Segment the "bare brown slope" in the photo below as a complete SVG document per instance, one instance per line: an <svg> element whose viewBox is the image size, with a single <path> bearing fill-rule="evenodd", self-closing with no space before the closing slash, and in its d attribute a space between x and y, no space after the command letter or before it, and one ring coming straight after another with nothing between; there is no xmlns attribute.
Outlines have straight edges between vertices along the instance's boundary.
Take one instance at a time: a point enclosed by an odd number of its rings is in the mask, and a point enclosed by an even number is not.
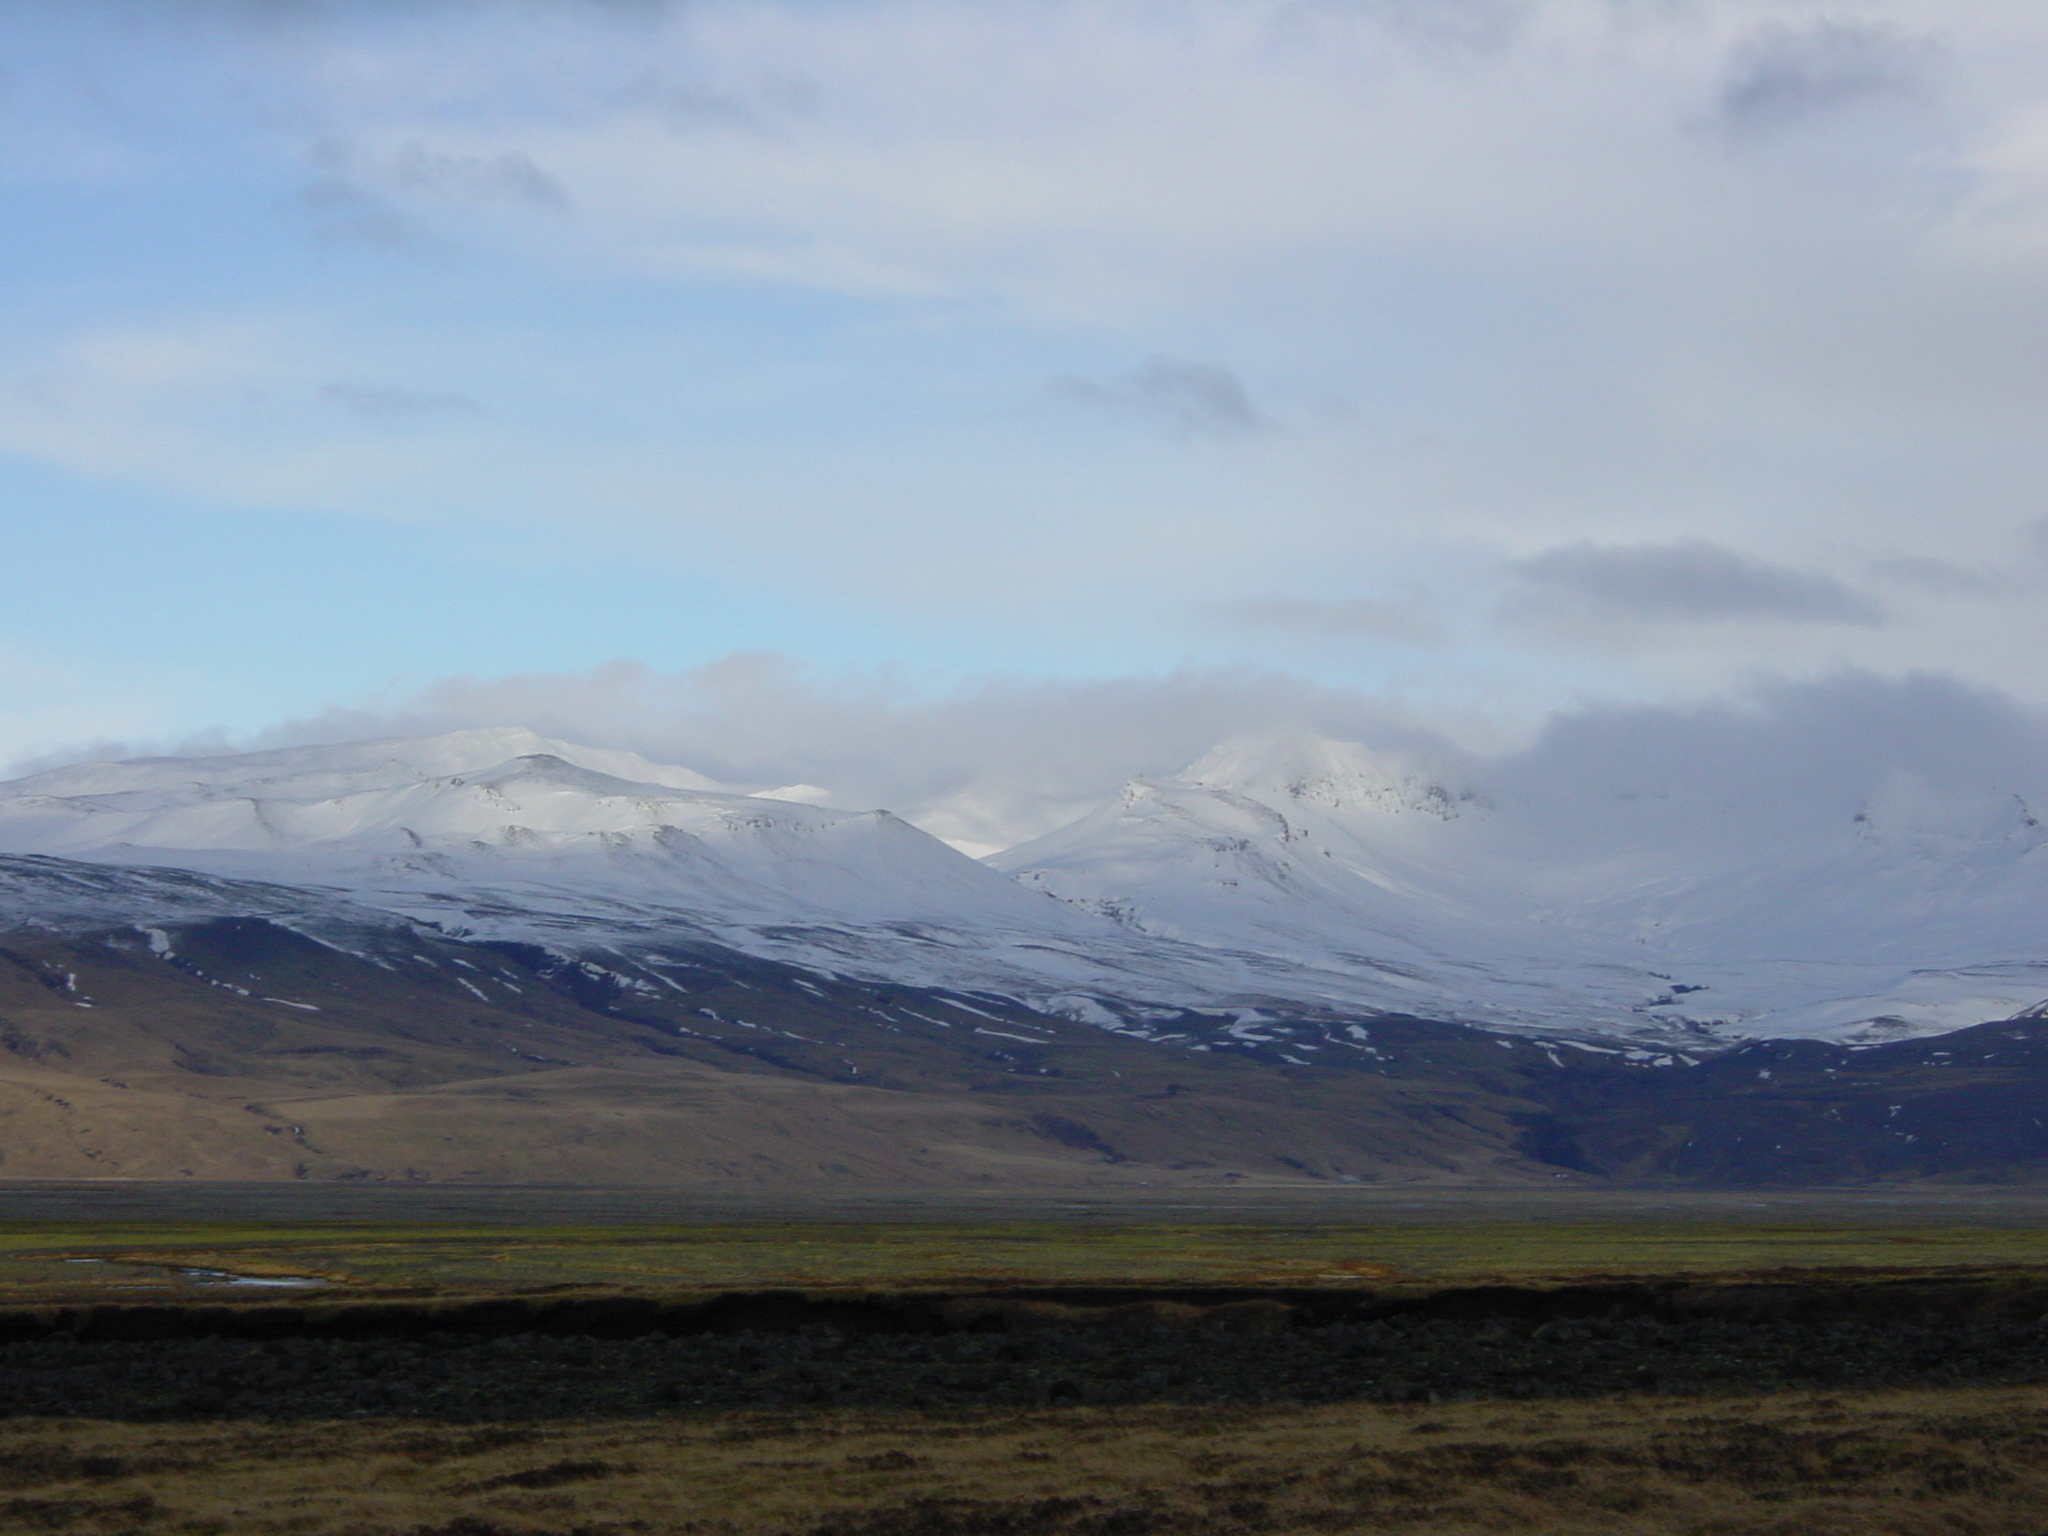
<svg viewBox="0 0 2048 1536"><path fill-rule="evenodd" d="M461 944L394 928L367 954L351 954L260 919L217 919L147 934L130 928L68 938L20 932L0 939L0 1175L792 1185L1048 1185L1222 1180L1555 1178L1508 1151L1522 1103L1480 1082L1317 1073L1160 1047L1001 1005L806 977L763 963L707 954L655 996L620 1001L601 972L534 951Z"/></svg>

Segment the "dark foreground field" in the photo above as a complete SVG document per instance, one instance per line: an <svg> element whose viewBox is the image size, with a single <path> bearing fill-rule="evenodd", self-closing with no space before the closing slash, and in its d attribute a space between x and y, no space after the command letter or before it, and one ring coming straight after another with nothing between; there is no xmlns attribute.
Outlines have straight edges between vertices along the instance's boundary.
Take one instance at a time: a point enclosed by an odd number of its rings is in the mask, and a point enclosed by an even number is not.
<svg viewBox="0 0 2048 1536"><path fill-rule="evenodd" d="M1820 1276L1235 1296L1182 1290L1180 1300L1073 1291L1065 1301L1010 1292L724 1295L663 1307L614 1297L315 1304L119 1303L15 1310L0 1319L0 1529L102 1536L666 1536L1248 1536L1265 1532L1632 1533L1684 1536L2030 1536L2048 1526L2048 1275L2009 1271L1968 1276Z"/></svg>
<svg viewBox="0 0 2048 1536"><path fill-rule="evenodd" d="M1419 1192L1412 1199L1234 1195L1224 1203L974 1201L947 1208L727 1209L620 1194L366 1192L296 1201L288 1190L0 1187L0 1530L136 1536L1125 1536L1326 1532L2035 1536L2048 1530L2048 1256L2038 1195L1996 1191L1737 1199Z"/></svg>
<svg viewBox="0 0 2048 1536"><path fill-rule="evenodd" d="M753 1411L985 1411L1067 1406L1234 1406L1542 1400L1632 1393L1707 1396L1802 1388L1856 1390L2048 1384L2048 1288L1916 1288L1873 1314L1836 1285L1810 1305L1797 1285L1672 1290L1458 1291L1319 1318L1295 1297L1230 1296L1077 1302L977 1294L813 1303L776 1292L719 1298L669 1315L603 1303L510 1310L491 1304L439 1309L104 1308L56 1314L49 1333L0 1341L0 1404L10 1416L76 1416L144 1421L211 1418L309 1420L398 1415L466 1424ZM0 1321L15 1334L42 1329L16 1314Z"/></svg>

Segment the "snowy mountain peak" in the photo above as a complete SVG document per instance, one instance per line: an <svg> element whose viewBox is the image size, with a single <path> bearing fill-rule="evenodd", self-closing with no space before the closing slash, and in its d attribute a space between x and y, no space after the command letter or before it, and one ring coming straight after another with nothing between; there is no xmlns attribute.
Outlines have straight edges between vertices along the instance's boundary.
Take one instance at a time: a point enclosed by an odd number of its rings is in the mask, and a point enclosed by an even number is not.
<svg viewBox="0 0 2048 1536"><path fill-rule="evenodd" d="M627 781L701 792L739 792L688 769L655 763L633 752L583 746L549 738L521 726L466 729L428 737L391 738L210 756L154 757L77 763L0 785L0 796L12 798L39 794L62 798L126 794L203 784L220 793L323 775L359 788L386 787L476 773L526 756L548 756Z"/></svg>
<svg viewBox="0 0 2048 1536"><path fill-rule="evenodd" d="M1450 819L1477 802L1470 793L1457 791L1426 774L1402 755L1379 752L1358 743L1333 740L1307 733L1238 734L1225 740L1178 776L1182 784L1235 793L1282 808L1290 801L1333 808L1367 808L1389 812L1413 811Z"/></svg>
<svg viewBox="0 0 2048 1536"><path fill-rule="evenodd" d="M553 752L530 752L474 772L446 776L442 781L453 788L467 784L500 788L522 784L602 795L644 793L672 788L655 780L622 778L617 774L589 768ZM692 794L717 792L688 787L682 793Z"/></svg>
<svg viewBox="0 0 2048 1536"><path fill-rule="evenodd" d="M947 960L930 933L957 924L961 950L977 954L992 933L1021 928L1040 940L1075 935L1091 925L884 811L851 812L709 788L698 774L510 729L199 759L83 765L0 786L0 852L194 871L343 892L361 904L493 936L616 944L630 934L683 943L702 939L836 968L867 963L890 975Z"/></svg>

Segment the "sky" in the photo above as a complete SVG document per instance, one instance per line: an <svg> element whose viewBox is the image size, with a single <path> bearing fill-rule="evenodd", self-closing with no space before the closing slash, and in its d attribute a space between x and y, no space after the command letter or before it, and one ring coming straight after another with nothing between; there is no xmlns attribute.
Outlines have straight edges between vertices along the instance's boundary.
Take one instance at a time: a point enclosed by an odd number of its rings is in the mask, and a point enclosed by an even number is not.
<svg viewBox="0 0 2048 1536"><path fill-rule="evenodd" d="M1040 830L1129 772L1168 770L1234 730L1304 725L1446 756L1547 753L1628 719L1641 742L1679 720L1869 737L1868 765L1966 717L2019 740L2048 705L2048 8L2029 0L368 0L0 0L0 764L505 722L666 754L718 776L898 804L976 848Z"/></svg>

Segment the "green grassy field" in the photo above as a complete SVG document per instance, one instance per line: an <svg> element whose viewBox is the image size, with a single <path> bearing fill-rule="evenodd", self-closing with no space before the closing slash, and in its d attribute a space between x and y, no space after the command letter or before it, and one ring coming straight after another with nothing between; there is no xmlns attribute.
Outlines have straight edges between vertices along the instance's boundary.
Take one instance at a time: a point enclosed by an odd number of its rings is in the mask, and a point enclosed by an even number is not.
<svg viewBox="0 0 2048 1536"><path fill-rule="evenodd" d="M659 1293L727 1288L956 1285L1272 1285L1445 1284L1684 1274L1726 1276L1791 1269L1865 1269L1883 1273L2030 1266L2048 1262L2048 1231L1998 1227L1767 1225L1699 1222L1495 1223L1307 1226L851 1223L734 1223L629 1227L187 1223L16 1222L0 1228L0 1301L52 1300L195 1289L204 1283L175 1273L180 1265L252 1276L305 1275L363 1291L509 1292L576 1285Z"/></svg>

